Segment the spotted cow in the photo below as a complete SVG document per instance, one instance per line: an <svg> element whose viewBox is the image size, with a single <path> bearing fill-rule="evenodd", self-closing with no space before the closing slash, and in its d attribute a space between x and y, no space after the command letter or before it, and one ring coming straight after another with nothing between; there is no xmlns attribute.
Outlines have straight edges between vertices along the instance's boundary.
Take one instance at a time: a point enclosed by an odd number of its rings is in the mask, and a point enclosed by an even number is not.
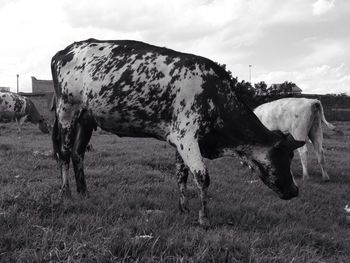
<svg viewBox="0 0 350 263"><path fill-rule="evenodd" d="M85 41L75 42L54 56L51 64L56 96L56 117L53 133L53 148L58 160L62 181L62 195L70 196L68 177L70 158L72 159L78 193L86 193L86 185L83 164L85 150L94 129L98 126L119 136L152 137L169 142L176 150L176 173L180 196L180 209L187 212L186 184L189 171L192 173L200 194L201 206L199 213L199 224L208 225L207 210L207 190L210 180L202 157L212 159L227 155L238 155L245 159L260 170L260 176L263 182L271 188L283 199L290 199L298 195L298 189L290 173L290 166L293 150L305 144L294 140L292 136L282 136L265 128L255 115L237 97L233 89L234 85L232 78L222 67L208 59L136 41L102 41L91 39Z"/></svg>
<svg viewBox="0 0 350 263"><path fill-rule="evenodd" d="M43 117L39 113L36 108L34 104L31 100L27 98L11 92L0 92L0 119L4 118L5 119L16 120L18 127L18 132L21 133L21 127L25 120L33 123L34 124L38 124L40 130L44 133L49 133L49 129Z"/></svg>
<svg viewBox="0 0 350 263"><path fill-rule="evenodd" d="M322 173L322 177L324 181L329 181L329 176L324 168L325 162L324 153L322 145L323 141L322 122L330 129L342 133L333 125L327 122L324 116L323 108L321 103L318 99L296 98L284 98L263 104L256 108L254 112L264 125L271 130L280 130L283 132L292 134L295 139L307 142L311 139ZM303 175L303 179L308 179L309 175L307 167L307 145L305 145L298 149L302 165Z"/></svg>

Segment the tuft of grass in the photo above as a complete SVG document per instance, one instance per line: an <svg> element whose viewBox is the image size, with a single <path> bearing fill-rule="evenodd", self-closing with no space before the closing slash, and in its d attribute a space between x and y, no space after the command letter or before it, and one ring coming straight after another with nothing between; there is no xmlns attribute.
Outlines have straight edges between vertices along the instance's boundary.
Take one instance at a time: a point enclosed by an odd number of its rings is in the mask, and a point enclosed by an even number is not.
<svg viewBox="0 0 350 263"><path fill-rule="evenodd" d="M345 220L344 205L349 204L350 188L350 122L340 122L335 125L344 131L344 136L330 133L323 143L326 153L326 166L332 182L322 183L320 170L313 152L309 154L310 182L301 181L301 164L296 154L292 167L300 188L300 196L290 201L281 200L235 158L223 158L206 162L211 178L209 193L209 207L212 226L207 230L202 229L197 222L199 205L198 190L190 177L188 187L189 205L191 210L190 214L181 214L178 209L178 193L174 171L175 152L173 148L165 143L152 139L121 138L99 130L93 136L91 142L93 150L86 153L85 167L89 196L81 197L75 191L74 175L71 170L70 181L73 196L71 200L61 200L59 194L60 180L56 163L50 156L51 145L50 136L37 132L37 128L26 123L20 136L13 124L2 124L0 139L0 262L173 262L346 262L350 262L350 252L349 223Z"/></svg>

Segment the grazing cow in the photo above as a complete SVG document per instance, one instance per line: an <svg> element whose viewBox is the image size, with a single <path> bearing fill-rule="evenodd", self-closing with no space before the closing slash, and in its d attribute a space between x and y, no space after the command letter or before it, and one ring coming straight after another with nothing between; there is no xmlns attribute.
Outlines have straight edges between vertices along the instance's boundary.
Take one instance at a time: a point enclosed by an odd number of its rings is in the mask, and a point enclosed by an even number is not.
<svg viewBox="0 0 350 263"><path fill-rule="evenodd" d="M39 113L36 108L34 104L31 100L27 98L14 93L8 92L0 92L0 118L5 118L15 120L18 126L18 132L21 133L21 126L26 119L34 124L38 124L40 130L44 133L49 133L48 127L43 117Z"/></svg>
<svg viewBox="0 0 350 263"><path fill-rule="evenodd" d="M298 189L290 173L290 164L294 149L302 146L305 142L297 142L290 136L283 136L274 133L265 128L253 113L237 97L232 89L233 81L227 72L221 67L208 59L190 54L186 54L136 41L102 41L91 39L84 41L76 42L56 54L52 59L51 65L56 97L56 117L52 134L54 152L58 159L62 181L62 195L70 196L68 180L69 163L71 157L75 174L78 193L86 193L83 163L85 150L94 129L98 126L119 136L152 137L166 141L176 148L176 173L180 196L180 209L187 212L186 184L189 170L192 174L200 192L201 206L199 213L199 224L205 225L209 224L207 217L207 190L210 181L208 173L203 161L203 156L211 159L236 153L259 169L262 181L277 193L282 199L290 199L298 195Z"/></svg>
<svg viewBox="0 0 350 263"><path fill-rule="evenodd" d="M321 122L323 122L329 129L337 131L336 127L326 121L324 114L322 105L320 101L316 99L298 98L284 98L260 105L253 111L264 125L271 130L280 130L283 132L292 134L295 139L307 142L310 139L314 147L317 157L318 162L321 168L323 181L328 181L329 177L324 168L325 162L324 153L322 145L323 139L323 135ZM307 166L307 145L305 145L298 149L302 165L303 175L303 179L308 179L309 177Z"/></svg>

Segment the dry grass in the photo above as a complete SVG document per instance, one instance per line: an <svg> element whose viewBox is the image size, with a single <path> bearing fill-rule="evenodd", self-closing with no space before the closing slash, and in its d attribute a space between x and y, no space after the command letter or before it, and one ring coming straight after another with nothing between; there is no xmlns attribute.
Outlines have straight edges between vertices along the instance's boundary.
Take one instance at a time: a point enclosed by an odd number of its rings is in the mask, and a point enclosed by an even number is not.
<svg viewBox="0 0 350 263"><path fill-rule="evenodd" d="M321 182L321 174L312 153L310 167L311 181L302 183L300 176L296 179L300 186L300 197L289 201L281 200L236 160L232 158L225 158L207 162L212 181L209 191L212 228L205 230L198 226L197 213L199 206L196 188L189 179L190 215L184 215L179 212L177 187L174 175L174 150L165 143L151 139L119 138L101 131L95 133L92 139L94 151L87 153L86 164L86 175L90 196L84 199L74 193L72 200L61 202L58 194L60 183L56 163L48 156L52 146L49 136L41 134L37 128L26 123L23 134L18 138L14 124L1 124L0 134L0 262L56 262L60 261L79 262L294 262L350 262L350 223L346 222L343 208L350 200L350 122L340 122L336 125L343 129L345 136L332 135L325 143L328 170L332 181L325 184ZM301 174L300 161L296 158L293 164L294 174ZM75 189L72 173L70 186Z"/></svg>

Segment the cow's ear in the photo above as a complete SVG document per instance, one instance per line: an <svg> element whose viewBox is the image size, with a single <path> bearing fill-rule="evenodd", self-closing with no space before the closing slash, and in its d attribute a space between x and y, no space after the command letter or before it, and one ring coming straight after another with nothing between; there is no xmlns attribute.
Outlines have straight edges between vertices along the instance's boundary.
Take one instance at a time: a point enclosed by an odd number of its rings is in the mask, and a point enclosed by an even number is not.
<svg viewBox="0 0 350 263"><path fill-rule="evenodd" d="M293 149L291 150L296 150L296 149L301 147L305 145L305 141L301 141L295 140L291 148Z"/></svg>
<svg viewBox="0 0 350 263"><path fill-rule="evenodd" d="M281 138L285 138L286 137L284 133L282 131L278 130L273 130L272 132L274 133Z"/></svg>
<svg viewBox="0 0 350 263"><path fill-rule="evenodd" d="M275 143L273 147L276 148L280 148L285 145L285 139L281 139L279 140Z"/></svg>
<svg viewBox="0 0 350 263"><path fill-rule="evenodd" d="M305 145L305 141L303 141L295 140L293 136L289 133L286 135L286 139L287 145L290 149L294 150L301 147Z"/></svg>
<svg viewBox="0 0 350 263"><path fill-rule="evenodd" d="M294 138L290 133L284 134L282 132L278 131L273 131L276 133L280 135L281 137L281 139L276 142L274 146L276 148L284 147L288 147L289 149L294 150L301 147L305 145L305 142L296 140Z"/></svg>
<svg viewBox="0 0 350 263"><path fill-rule="evenodd" d="M286 135L282 132L279 130L273 130L275 131L271 131L279 137L278 141L274 144L274 148L279 148L284 145L286 145Z"/></svg>

